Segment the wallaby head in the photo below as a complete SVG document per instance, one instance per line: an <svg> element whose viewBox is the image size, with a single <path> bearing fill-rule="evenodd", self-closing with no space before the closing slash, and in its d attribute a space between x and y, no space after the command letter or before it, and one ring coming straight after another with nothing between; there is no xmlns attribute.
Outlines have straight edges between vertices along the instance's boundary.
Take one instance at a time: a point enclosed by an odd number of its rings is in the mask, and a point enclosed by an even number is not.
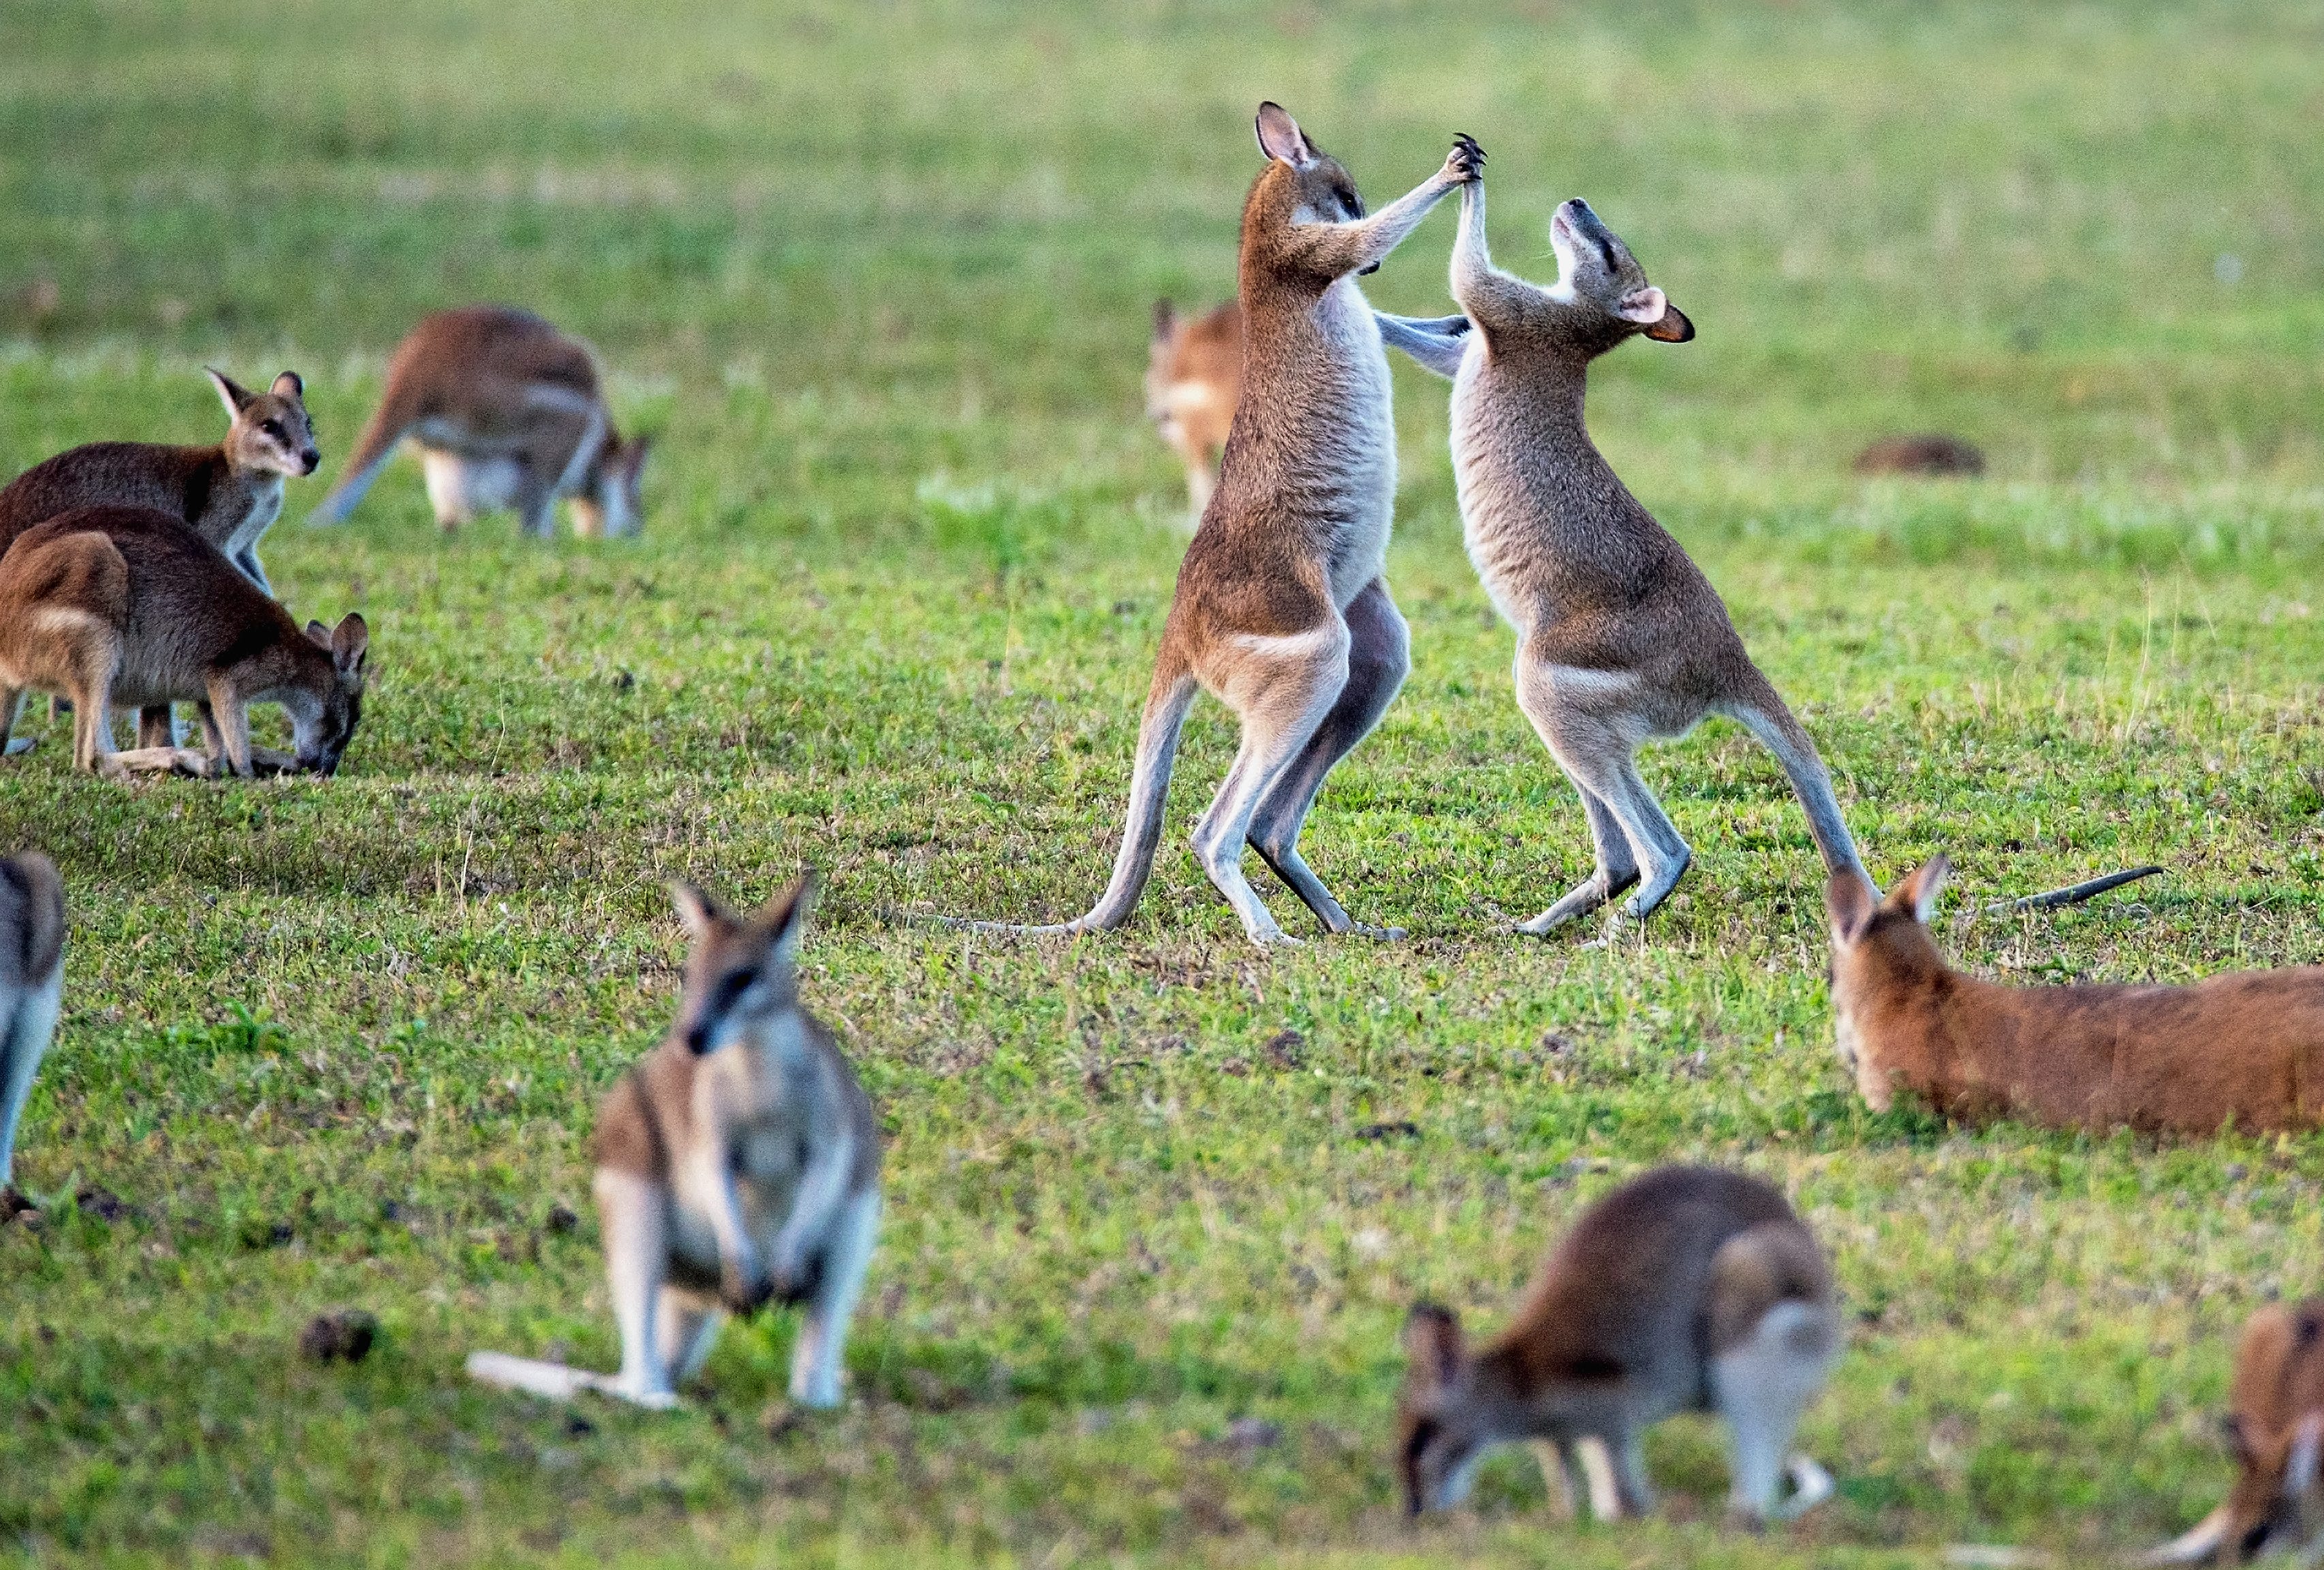
<svg viewBox="0 0 2324 1570"><path fill-rule="evenodd" d="M298 477L313 474L320 462L313 425L303 402L303 383L294 372L283 371L265 392L252 392L214 368L206 370L232 420L225 444L226 457L235 469Z"/></svg>
<svg viewBox="0 0 2324 1570"><path fill-rule="evenodd" d="M349 612L334 630L312 620L304 628L307 639L330 657L330 680L282 693L281 703L292 724L298 767L327 777L333 775L360 719L367 673L368 627L361 614Z"/></svg>
<svg viewBox="0 0 2324 1570"><path fill-rule="evenodd" d="M1476 1387L1475 1361L1469 1353L1457 1315L1452 1309L1424 1302L1410 1310L1401 1336L1408 1363L1399 1402L1397 1459L1407 1515L1454 1507L1466 1496L1483 1452L1497 1437L1490 1426L1490 1407Z"/></svg>
<svg viewBox="0 0 2324 1570"><path fill-rule="evenodd" d="M1849 871L1833 875L1828 885L1827 900L1832 938L1831 993L1839 1051L1868 1105L1877 1112L1886 1112L1894 1103L1893 1073L1915 1067L1892 1061L1885 1055L1896 1049L1891 1038L1917 1039L1917 1033L1876 1032L1865 1029L1868 1016L1932 985L1949 968L1926 925L1950 870L1949 859L1940 853L1897 883L1884 900L1864 877Z"/></svg>
<svg viewBox="0 0 2324 1570"><path fill-rule="evenodd" d="M582 534L614 538L634 534L642 522L641 476L653 439L642 435L623 439L608 430L584 488L572 498L576 530Z"/></svg>
<svg viewBox="0 0 2324 1570"><path fill-rule="evenodd" d="M1551 298L1565 308L1559 325L1574 348L1587 358L1602 354L1637 333L1662 342L1687 342L1695 336L1692 322L1652 283L1624 242L1609 229L1584 200L1573 198L1559 206L1550 226L1551 243L1559 266L1559 280L1550 291Z"/></svg>
<svg viewBox="0 0 2324 1570"><path fill-rule="evenodd" d="M2324 1528L2324 1495L2319 1495L2319 1446L2324 1446L2324 1299L2310 1299L2291 1307L2272 1304L2253 1316L2237 1349L2232 1410L2223 1424L2226 1437L2238 1466L2238 1479L2226 1503L2223 1541L2232 1554L2246 1560L2310 1544Z"/></svg>
<svg viewBox="0 0 2324 1570"><path fill-rule="evenodd" d="M694 941L687 964L678 1034L696 1057L714 1053L761 1022L797 1009L796 957L815 883L811 873L801 876L752 916L737 915L699 886L682 882L672 884L672 899Z"/></svg>
<svg viewBox="0 0 2324 1570"><path fill-rule="evenodd" d="M1344 222L1362 218L1366 210L1351 175L1339 162L1314 145L1287 112L1272 101L1260 104L1255 126L1259 149L1272 162L1253 191L1253 204L1262 199L1287 210L1289 223ZM1365 275L1378 271L1379 263L1360 269Z"/></svg>

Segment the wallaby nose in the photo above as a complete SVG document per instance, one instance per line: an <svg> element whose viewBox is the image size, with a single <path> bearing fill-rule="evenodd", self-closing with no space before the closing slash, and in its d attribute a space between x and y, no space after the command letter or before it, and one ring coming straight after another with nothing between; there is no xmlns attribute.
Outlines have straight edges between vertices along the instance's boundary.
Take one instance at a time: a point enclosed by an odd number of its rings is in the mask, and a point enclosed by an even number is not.
<svg viewBox="0 0 2324 1570"><path fill-rule="evenodd" d="M300 457L303 467L303 474L310 476L319 467L319 453L318 449L310 448L301 452Z"/></svg>

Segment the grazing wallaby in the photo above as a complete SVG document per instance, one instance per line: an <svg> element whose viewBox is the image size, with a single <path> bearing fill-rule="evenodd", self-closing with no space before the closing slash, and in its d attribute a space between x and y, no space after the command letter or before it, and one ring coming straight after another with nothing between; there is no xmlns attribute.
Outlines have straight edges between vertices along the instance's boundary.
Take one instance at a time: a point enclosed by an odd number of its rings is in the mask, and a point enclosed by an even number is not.
<svg viewBox="0 0 2324 1570"><path fill-rule="evenodd" d="M382 400L349 457L345 476L308 522L325 524L341 522L362 498L401 442L408 436L420 450L429 496L440 525L448 531L489 512L513 507L526 533L544 539L553 532L555 503L571 499L576 534L618 536L632 533L641 522L640 484L650 439L622 439L613 426L591 348L530 312L505 307L473 306L428 315L402 341L390 360Z"/></svg>
<svg viewBox="0 0 2324 1570"><path fill-rule="evenodd" d="M1216 471L1240 398L1242 371L1242 325L1240 303L1231 300L1200 316L1181 316L1167 299L1157 302L1145 385L1148 414L1155 420L1164 439L1180 455L1185 466L1192 515L1198 523L1215 489Z"/></svg>
<svg viewBox="0 0 2324 1570"><path fill-rule="evenodd" d="M1832 943L1832 993L1839 1051L1870 1108L1887 1111L1899 1089L1915 1094L1941 1114L1973 1120L2015 1118L2043 1124L2098 1130L2122 1125L2209 1136L2230 1123L2245 1131L2306 1130L2324 1121L2324 966L2215 975L2194 985L2062 985L2010 988L1951 970L1924 926L1950 869L1942 854L1931 858L1883 899L1860 874L1835 873L1827 890Z"/></svg>
<svg viewBox="0 0 2324 1570"><path fill-rule="evenodd" d="M25 852L0 861L0 1223L28 1206L13 1187L13 1157L16 1130L30 1094L37 1068L50 1043L60 1008L65 919L61 883L52 861L39 852Z"/></svg>
<svg viewBox="0 0 2324 1570"><path fill-rule="evenodd" d="M1747 652L1717 592L1676 541L1630 494L1591 440L1583 419L1589 364L1634 335L1684 343L1694 330L1583 201L1563 203L1550 226L1560 279L1546 289L1499 272L1488 256L1482 180L1464 186L1450 281L1469 325L1388 320L1382 330L1427 367L1452 374L1452 448L1467 549L1495 605L1517 631L1516 688L1518 704L1583 799L1596 856L1593 875L1518 928L1537 935L1589 912L1636 884L1627 913L1643 919L1662 902L1691 863L1692 852L1638 773L1634 753L1647 738L1682 736L1710 714L1739 720L1776 756L1802 802L1827 869L1861 873L1861 864L1813 743Z"/></svg>
<svg viewBox="0 0 2324 1570"><path fill-rule="evenodd" d="M62 693L74 702L76 766L116 776L131 768L254 771L246 706L254 702L280 702L290 717L296 741L295 767L328 776L335 771L360 717L368 648L368 627L360 614L349 613L334 631L310 622L303 632L284 609L235 568L220 552L169 513L134 507L94 507L71 511L24 532L0 561L0 743L5 743L23 690ZM211 751L208 760L171 745L114 753L108 720L111 705L161 706L174 701L197 702Z"/></svg>
<svg viewBox="0 0 2324 1570"><path fill-rule="evenodd" d="M481 1380L561 1399L586 1388L664 1407L707 1356L724 1311L750 1313L773 1300L807 1306L792 1361L790 1398L805 1406L838 1404L846 1327L873 1249L881 1209L879 1135L869 1100L827 1030L798 1001L796 959L812 881L803 877L752 918L739 918L696 887L676 884L673 897L694 938L677 1028L604 1098L595 1134L595 1193L623 1354L621 1374L611 1377L488 1353L471 1357L469 1371Z"/></svg>
<svg viewBox="0 0 2324 1570"><path fill-rule="evenodd" d="M1546 1440L1571 1470L1593 1440L1613 1458L1613 1498L1593 1486L1593 1510L1607 1517L1652 1509L1641 1445L1646 1427L1683 1410L1717 1411L1729 1432L1733 1511L1753 1521L1800 1515L1831 1492L1831 1479L1808 1457L1786 1455L1800 1414L1821 1389L1842 1341L1828 1266L1813 1238L1778 1190L1754 1178L1711 1168L1665 1167L1627 1184L1586 1210L1539 1270L1509 1325L1489 1345L1471 1353L1451 1310L1423 1303L1410 1313L1403 1334L1409 1364L1400 1401L1398 1463L1408 1513L1451 1507L1465 1497L1482 1454L1494 1444ZM1790 1501L1777 1499L1787 1469L1796 1488Z"/></svg>
<svg viewBox="0 0 2324 1570"><path fill-rule="evenodd" d="M1267 102L1256 119L1259 147L1269 162L1246 198L1238 263L1244 335L1243 385L1218 485L1183 559L1141 722L1127 823L1108 887L1094 910L1065 925L997 929L1054 934L1117 928L1128 919L1152 867L1181 724L1199 686L1233 708L1242 727L1239 753L1193 834L1197 858L1257 944L1289 941L1247 881L1240 864L1248 842L1331 931L1394 937L1398 931L1357 924L1297 854L1296 838L1326 773L1373 728L1408 671L1408 635L1381 577L1395 501L1395 459L1389 374L1374 316L1353 280L1375 268L1443 196L1474 175L1483 155L1463 136L1429 180L1369 218L1346 170L1315 147L1281 107Z"/></svg>
<svg viewBox="0 0 2324 1570"><path fill-rule="evenodd" d="M2196 1563L2218 1555L2227 1562L2250 1561L2275 1552L2297 1552L2302 1564L2313 1565L2324 1551L2324 1492L2319 1492L2319 1447L2324 1447L2324 1298L2312 1298L2292 1307L2271 1304L2258 1310L2247 1324L2237 1349L2227 1436L2238 1466L2238 1479L2226 1501L2189 1532L2135 1561L2147 1566Z"/></svg>

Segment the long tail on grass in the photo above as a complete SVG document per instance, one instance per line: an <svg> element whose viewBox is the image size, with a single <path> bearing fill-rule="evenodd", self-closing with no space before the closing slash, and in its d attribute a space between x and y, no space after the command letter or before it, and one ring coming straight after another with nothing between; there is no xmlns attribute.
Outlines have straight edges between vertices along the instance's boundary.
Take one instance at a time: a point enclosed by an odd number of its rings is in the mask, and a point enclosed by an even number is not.
<svg viewBox="0 0 2324 1570"><path fill-rule="evenodd" d="M540 1360L527 1359L493 1352L480 1352L470 1354L465 1368L471 1377L481 1382L557 1400L570 1400L587 1390L650 1407L665 1406L671 1402L640 1399L615 1377Z"/></svg>
<svg viewBox="0 0 2324 1570"><path fill-rule="evenodd" d="M2015 900L2002 908L2012 910L2047 910L2077 904L2134 882L2163 873L2166 869L2158 865L2147 865L2108 874L2070 886Z"/></svg>
<svg viewBox="0 0 2324 1570"><path fill-rule="evenodd" d="M1826 771L1810 736L1770 684L1762 682L1760 691L1725 706L1727 713L1751 731L1775 757L1786 774L1806 814L1810 829L1830 875L1849 871L1871 883L1842 816Z"/></svg>
<svg viewBox="0 0 2324 1570"><path fill-rule="evenodd" d="M379 407L374 411L349 456L341 480L307 518L309 525L334 525L343 522L363 498L392 457L416 418L416 411L407 407L392 380Z"/></svg>
<svg viewBox="0 0 2324 1570"><path fill-rule="evenodd" d="M2209 1558L2222 1544L2231 1525L2230 1507L2223 1503L2188 1532L2130 1561L2135 1566L2155 1567L2197 1563Z"/></svg>

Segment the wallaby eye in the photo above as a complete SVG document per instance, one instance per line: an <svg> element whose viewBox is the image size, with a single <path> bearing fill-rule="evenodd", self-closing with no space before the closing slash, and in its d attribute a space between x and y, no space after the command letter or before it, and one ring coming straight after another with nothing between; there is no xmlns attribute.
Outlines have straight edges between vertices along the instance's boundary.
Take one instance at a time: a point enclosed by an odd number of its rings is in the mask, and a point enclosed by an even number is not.
<svg viewBox="0 0 2324 1570"><path fill-rule="evenodd" d="M282 439L285 434L283 427L278 420L270 419L262 423L262 430L267 435L279 440Z"/></svg>

